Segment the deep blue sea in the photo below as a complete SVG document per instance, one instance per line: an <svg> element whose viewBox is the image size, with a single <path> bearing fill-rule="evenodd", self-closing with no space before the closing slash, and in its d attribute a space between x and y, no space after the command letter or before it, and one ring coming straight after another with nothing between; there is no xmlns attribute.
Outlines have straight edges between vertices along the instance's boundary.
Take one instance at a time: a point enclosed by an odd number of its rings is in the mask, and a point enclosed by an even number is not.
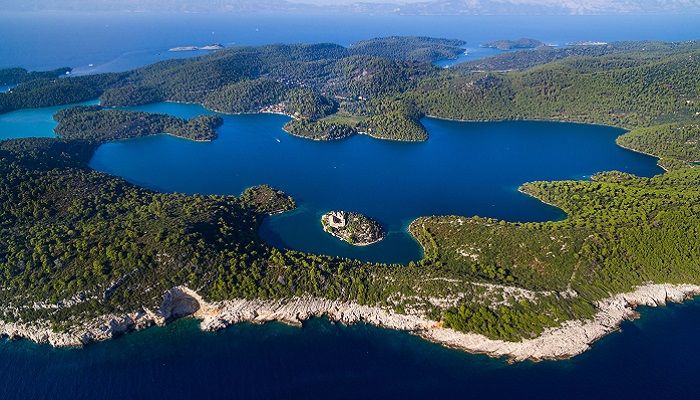
<svg viewBox="0 0 700 400"><path fill-rule="evenodd" d="M55 349L22 341L0 341L0 399L190 398L500 398L698 398L700 393L694 379L700 344L695 335L700 327L700 303L691 302L659 309L642 309L642 320L623 324L623 331L603 339L587 353L569 361L513 364L443 348L407 334L360 325L347 327L315 319L300 329L277 324L236 326L217 333L200 333L194 320L186 320L80 349ZM269 183L291 193L299 203L299 210L268 219L260 234L276 246L389 262L406 262L420 257L420 247L405 233L406 224L417 216L432 214L480 215L520 221L534 221L563 218L561 211L516 192L518 185L536 179L584 179L601 170L618 169L646 176L660 173L654 159L621 149L613 143L620 130L601 126L532 122L464 123L424 119L431 137L427 143L391 143L360 136L332 143L318 143L288 136L281 129L287 118L274 115L226 116L217 141L199 144L165 135L106 144L96 153L91 166L153 189L191 193L237 193L251 185ZM465 60L496 53L478 46L487 40L528 36L559 45L578 40L610 41L632 39L690 40L700 37L696 16L562 17L347 17L199 14L177 15L129 14L70 15L61 13L21 14L0 13L0 67L19 66L37 70L71 65L79 74L123 70L168 58L198 54L166 52L169 47L220 42L227 45L284 42L337 42L345 45L368 37L407 34L441 36L467 40ZM390 232L385 242L359 249L348 246L320 232L319 214L334 208L357 210L380 220ZM0 139L52 135L54 108L0 114ZM158 104L138 108L189 117L207 112L192 105Z"/></svg>
<svg viewBox="0 0 700 400"><path fill-rule="evenodd" d="M508 38L532 37L553 45L562 45L574 41L659 40L681 41L699 38L698 15L566 16L396 16L300 15L292 16L257 14L251 15L227 14L182 14L166 13L159 15L149 13L97 14L63 13L59 12L27 13L0 12L0 67L20 66L32 69L42 69L70 66L80 73L125 70L167 58L192 56L199 53L167 53L168 48L187 45L200 45L216 42L227 45L309 42L330 42L346 45L367 38L394 35L423 35L461 39L467 42L466 48L474 58L494 53L478 47L486 41Z"/></svg>
<svg viewBox="0 0 700 400"><path fill-rule="evenodd" d="M697 384L697 360L700 350L697 333L700 329L700 302L693 302L656 309L641 308L641 320L623 323L621 333L611 334L595 344L592 350L571 360L510 365L503 361L447 349L408 334L361 325L347 327L320 319L309 321L302 329L275 323L259 326L243 324L215 333L200 332L196 321L187 318L167 326L126 335L113 341L91 345L83 349L56 349L23 341L0 341L0 393L3 399L219 399L435 399L439 398L476 399L693 399L700 397L700 388Z"/></svg>

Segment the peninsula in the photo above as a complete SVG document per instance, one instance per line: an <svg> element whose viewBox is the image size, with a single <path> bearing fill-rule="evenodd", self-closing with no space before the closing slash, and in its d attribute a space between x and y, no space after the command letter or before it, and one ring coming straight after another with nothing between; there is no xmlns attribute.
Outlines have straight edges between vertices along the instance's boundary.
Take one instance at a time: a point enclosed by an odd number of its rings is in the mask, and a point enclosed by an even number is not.
<svg viewBox="0 0 700 400"><path fill-rule="evenodd" d="M634 306L680 301L700 293L700 136L700 43L626 42L511 52L442 70L430 62L463 51L460 41L417 37L371 39L346 48L332 43L233 47L190 59L165 61L131 71L57 78L66 71L30 72L17 69L0 71L12 91L0 94L0 113L101 99L103 107L123 107L164 101L196 103L226 113L281 111L293 117L285 129L298 136L327 140L365 133L380 140L430 141L421 120L424 116L471 121L531 119L605 124L627 129L618 141L627 148L656 156L667 172L647 179L616 171L602 171L588 180L523 182L520 191L562 209L568 217L560 221L521 223L471 216L425 216L413 221L408 229L425 250L423 259L404 265L379 264L272 247L257 234L264 217L294 208L292 197L266 185L250 189L239 196L163 194L89 168L96 148L105 142L166 132L193 140L216 140L217 117L199 116L187 120L154 114L95 107L66 109L57 113L57 138L0 140L0 334L59 345L80 345L189 315L202 319L202 329L216 329L238 322L279 320L295 324L321 314L345 323L362 322L411 332L453 348L522 360L561 359L576 355L635 315ZM360 243L380 237L375 228Z"/></svg>

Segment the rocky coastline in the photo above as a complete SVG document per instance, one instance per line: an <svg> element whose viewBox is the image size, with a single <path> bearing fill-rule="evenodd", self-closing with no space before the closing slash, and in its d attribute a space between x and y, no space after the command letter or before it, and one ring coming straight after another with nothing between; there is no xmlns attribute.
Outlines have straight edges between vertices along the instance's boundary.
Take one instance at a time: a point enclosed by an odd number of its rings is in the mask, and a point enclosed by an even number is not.
<svg viewBox="0 0 700 400"><path fill-rule="evenodd" d="M205 331L215 331L240 322L261 323L277 321L293 325L301 325L303 321L317 317L326 317L333 321L345 324L364 323L384 328L405 331L442 345L472 353L485 354L494 357L504 357L514 362L529 360L535 361L568 359L584 352L597 340L618 329L623 321L638 317L636 306L660 306L672 302L681 302L700 293L700 286L687 284L646 284L631 292L616 295L598 302L598 311L592 319L568 321L558 327L549 329L538 337L517 342L494 340L478 334L457 332L421 315L399 314L383 308L312 297L298 297L281 300L252 300L238 299L212 303L206 301L194 291L182 286L173 288L166 292L158 310L152 311L144 308L135 312L122 315L108 315L87 322L66 332L58 333L51 330L48 322L39 322L28 324L0 321L0 335L12 338L22 338L59 347L82 346L92 342L107 340L128 332L143 329L155 325L161 325L178 318L189 316L199 319L201 329Z"/></svg>

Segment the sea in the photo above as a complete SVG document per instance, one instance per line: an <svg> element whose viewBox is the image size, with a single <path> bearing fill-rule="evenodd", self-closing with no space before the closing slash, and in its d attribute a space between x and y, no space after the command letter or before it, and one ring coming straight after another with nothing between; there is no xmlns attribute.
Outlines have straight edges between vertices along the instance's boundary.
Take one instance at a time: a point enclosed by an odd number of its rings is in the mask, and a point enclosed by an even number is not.
<svg viewBox="0 0 700 400"><path fill-rule="evenodd" d="M692 302L641 311L641 318L594 344L591 350L570 360L511 364L504 360L448 349L408 334L364 325L346 326L315 318L299 328L276 323L234 326L216 333L201 333L195 320L187 319L78 349L56 349L26 341L0 340L0 399L10 399L225 398L245 399L372 398L638 398L698 398L700 390L695 383L696 360L700 355L696 333L700 327L700 302ZM517 221L558 220L566 216L559 210L516 192L521 183L541 179L587 179L598 171L617 169L648 177L661 172L653 158L618 148L613 139L623 131L601 126L538 122L466 123L424 119L430 138L426 143L391 143L360 136L333 143L319 143L291 137L280 130L287 117L274 115L226 116L217 141L199 144L165 135L105 144L99 148L90 165L148 188L170 192L236 194L250 185L270 183L298 198L299 210L267 219L260 235L275 246L383 262L402 263L421 258L420 247L404 232L408 223L416 216L434 214L480 215ZM386 16L235 14L151 14L14 13L0 12L0 68L19 66L34 70L70 66L76 74L121 71L170 58L195 56L204 52L168 52L171 47L220 43L227 46L303 42L332 42L345 45L375 36L422 35L462 39L467 42L461 61L499 53L479 45L493 39L531 37L559 46L578 41L656 40L683 41L700 38L697 16L471 16ZM390 233L384 242L360 250L322 234L317 223L320 213L336 208L358 210L381 221ZM54 109L22 110L0 116L0 139L52 135ZM137 108L187 117L208 112L199 106L162 103Z"/></svg>

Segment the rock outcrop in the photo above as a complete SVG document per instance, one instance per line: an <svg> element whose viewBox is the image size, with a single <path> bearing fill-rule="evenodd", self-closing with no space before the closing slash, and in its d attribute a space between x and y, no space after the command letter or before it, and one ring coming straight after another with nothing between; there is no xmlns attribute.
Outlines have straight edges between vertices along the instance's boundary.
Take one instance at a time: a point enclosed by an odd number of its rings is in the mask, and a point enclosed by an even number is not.
<svg viewBox="0 0 700 400"><path fill-rule="evenodd" d="M158 311L158 316L166 321L194 314L200 309L200 305L203 301L199 295L192 291L184 287L176 287L171 289L164 294L162 303Z"/></svg>

